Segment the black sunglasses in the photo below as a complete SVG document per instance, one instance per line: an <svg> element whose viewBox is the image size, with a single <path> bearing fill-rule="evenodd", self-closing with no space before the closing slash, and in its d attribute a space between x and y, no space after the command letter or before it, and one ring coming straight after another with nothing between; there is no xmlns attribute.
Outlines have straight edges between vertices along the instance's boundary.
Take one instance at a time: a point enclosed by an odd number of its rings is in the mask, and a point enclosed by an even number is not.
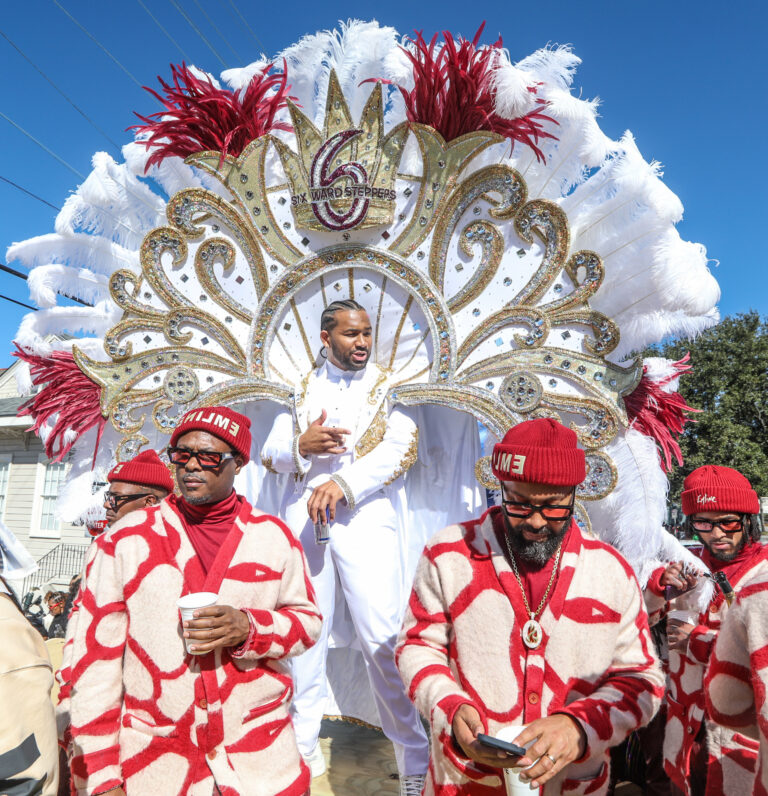
<svg viewBox="0 0 768 796"><path fill-rule="evenodd" d="M573 514L574 506L575 494L574 497L569 505L546 505L538 506L527 503L502 499L502 503L507 516L518 519L526 519L531 517L535 513L539 513L546 521L563 521L568 519Z"/></svg>
<svg viewBox="0 0 768 796"><path fill-rule="evenodd" d="M235 458L235 454L228 452L221 452L201 450L199 451L192 451L185 448L173 447L169 447L167 451L170 462L176 465L184 465L188 463L191 458L195 458L201 469L208 470L212 470L217 468L226 460Z"/></svg>
<svg viewBox="0 0 768 796"><path fill-rule="evenodd" d="M121 506L136 499L148 496L153 493L148 492L128 495L120 495L107 491L104 496L104 501L108 507L115 511L119 510Z"/></svg>

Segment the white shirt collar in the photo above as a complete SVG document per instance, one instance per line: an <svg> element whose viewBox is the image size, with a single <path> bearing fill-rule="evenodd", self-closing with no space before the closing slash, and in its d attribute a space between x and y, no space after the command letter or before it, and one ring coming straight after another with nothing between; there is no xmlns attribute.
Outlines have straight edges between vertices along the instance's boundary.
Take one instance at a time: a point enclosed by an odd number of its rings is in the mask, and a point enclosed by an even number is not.
<svg viewBox="0 0 768 796"><path fill-rule="evenodd" d="M327 359L324 363L328 379L334 382L345 381L348 385L354 380L358 380L362 379L365 373L365 368L356 371L340 369Z"/></svg>

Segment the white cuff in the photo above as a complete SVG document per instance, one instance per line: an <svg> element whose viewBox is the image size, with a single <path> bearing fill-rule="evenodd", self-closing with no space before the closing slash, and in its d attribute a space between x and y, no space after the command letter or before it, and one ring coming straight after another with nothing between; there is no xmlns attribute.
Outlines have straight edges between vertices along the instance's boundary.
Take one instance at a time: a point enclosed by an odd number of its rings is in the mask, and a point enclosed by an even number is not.
<svg viewBox="0 0 768 796"><path fill-rule="evenodd" d="M354 495L348 483L338 474L334 474L329 479L333 481L341 488L350 511L354 512L356 507L356 503Z"/></svg>

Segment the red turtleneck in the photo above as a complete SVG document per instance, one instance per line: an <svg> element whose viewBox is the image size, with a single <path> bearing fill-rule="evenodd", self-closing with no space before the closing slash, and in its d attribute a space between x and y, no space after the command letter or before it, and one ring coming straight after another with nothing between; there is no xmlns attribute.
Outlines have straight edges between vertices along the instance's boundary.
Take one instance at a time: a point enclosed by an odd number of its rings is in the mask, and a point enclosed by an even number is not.
<svg viewBox="0 0 768 796"><path fill-rule="evenodd" d="M173 495L167 498L180 515L189 539L201 563L206 575L211 567L218 551L232 528L235 520L241 510L242 498L233 490L227 498L219 502L196 505L188 503L184 498Z"/></svg>

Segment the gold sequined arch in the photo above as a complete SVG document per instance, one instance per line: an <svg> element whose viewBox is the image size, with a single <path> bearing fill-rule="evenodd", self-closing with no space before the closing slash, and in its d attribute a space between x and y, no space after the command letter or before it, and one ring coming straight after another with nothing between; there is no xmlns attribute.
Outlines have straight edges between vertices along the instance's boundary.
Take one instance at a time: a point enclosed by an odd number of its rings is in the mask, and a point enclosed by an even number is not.
<svg viewBox="0 0 768 796"><path fill-rule="evenodd" d="M187 160L220 180L227 198L201 188L182 190L167 203L168 224L149 233L141 246L141 275L121 269L110 278L110 293L124 315L105 337L106 361L97 361L74 348L77 365L101 388L101 410L124 439L117 456L129 458L148 442L149 430L170 433L177 417L192 407L269 399L290 407L317 355L319 309L334 298L356 297L378 322L375 360L387 372L390 402L403 405L436 404L471 413L497 437L525 417L553 415L572 425L588 455L590 473L579 493L590 500L606 496L616 484L616 469L604 449L628 421L622 398L636 386L643 372L639 361L621 367L606 359L620 339L616 323L590 308L589 300L601 285L605 271L598 251L571 251L568 221L558 203L530 196L523 176L504 162L509 146L495 133L470 133L446 144L436 131L423 125L400 125L385 136L381 119L381 89L376 86L364 110L369 138L342 135L352 122L337 80L330 78L325 126L292 150L290 137L265 136L252 142L237 159L206 151ZM340 161L368 156L387 187L377 192L376 221L391 213L391 223L359 223L335 230L309 221L307 202L299 205L296 192L314 198L300 183L311 154L334 134L349 142L334 152ZM360 206L343 196L326 200L316 219L349 218ZM308 129L298 109L292 108L295 129ZM478 462L478 479L488 481L488 461Z"/></svg>

